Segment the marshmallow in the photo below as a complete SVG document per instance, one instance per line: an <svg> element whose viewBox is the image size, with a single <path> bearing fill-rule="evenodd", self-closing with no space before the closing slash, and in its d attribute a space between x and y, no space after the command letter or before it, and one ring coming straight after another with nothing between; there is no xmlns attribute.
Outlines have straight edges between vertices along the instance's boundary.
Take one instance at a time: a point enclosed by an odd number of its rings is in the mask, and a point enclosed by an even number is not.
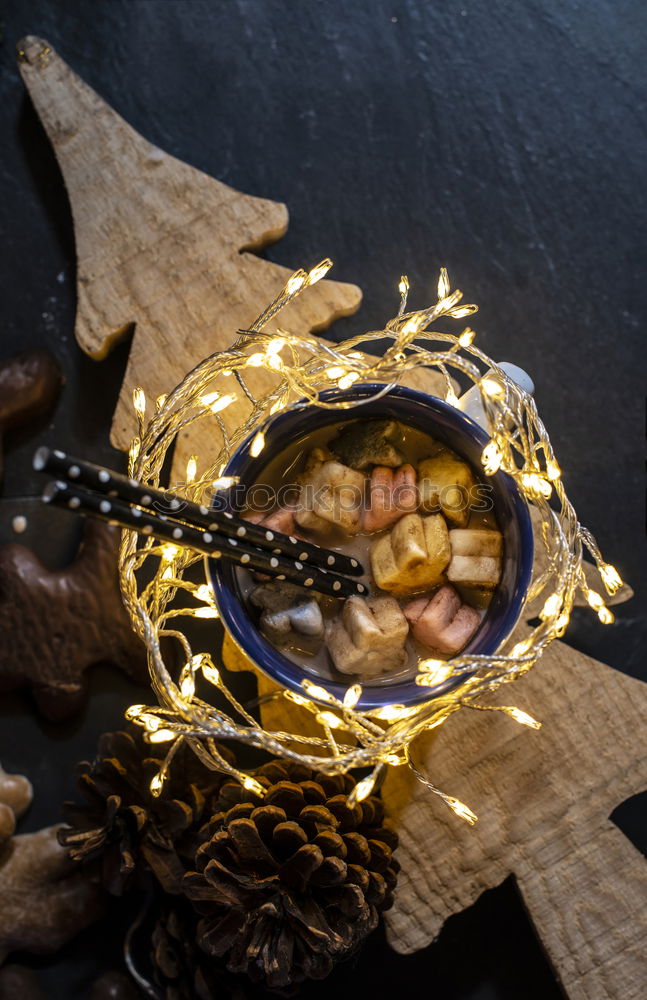
<svg viewBox="0 0 647 1000"><path fill-rule="evenodd" d="M369 483L369 500L362 516L361 525L362 530L370 533L382 530L397 522L405 514L416 510L418 502L415 469L410 465L404 465L394 470L385 466L376 466L372 471Z"/></svg>
<svg viewBox="0 0 647 1000"><path fill-rule="evenodd" d="M347 425L330 445L331 449L338 458L347 465L355 469L363 470L373 465L396 467L403 463L404 457L397 446L401 442L403 435L403 427L395 420L378 420L376 421L358 421Z"/></svg>
<svg viewBox="0 0 647 1000"><path fill-rule="evenodd" d="M459 595L453 587L447 585L442 587L430 598L426 596L415 599L403 608L404 614L411 627L414 638L430 649L446 655L456 655L469 641L478 629L481 620L477 611L468 605L462 603Z"/></svg>
<svg viewBox="0 0 647 1000"><path fill-rule="evenodd" d="M284 534L298 537L295 522L295 509L279 507L270 513L265 515L259 512L254 512L243 514L244 519Z"/></svg>
<svg viewBox="0 0 647 1000"><path fill-rule="evenodd" d="M454 529L449 532L451 551L451 559L447 572L448 579L454 583L466 586L494 589L500 581L502 565L502 536L499 531L487 529Z"/></svg>
<svg viewBox="0 0 647 1000"><path fill-rule="evenodd" d="M359 530L364 498L365 479L364 475L334 460L327 460L322 449L315 449L311 454L301 479L301 490L295 518L298 525L308 530L323 531L336 524L350 534L354 534Z"/></svg>
<svg viewBox="0 0 647 1000"><path fill-rule="evenodd" d="M326 638L330 654L338 671L359 676L363 679L370 679L383 674L397 671L404 665L406 658L405 644L408 634L408 626L403 613L395 599L387 596L374 597L366 599L353 595L345 601L340 619L326 624Z"/></svg>
<svg viewBox="0 0 647 1000"><path fill-rule="evenodd" d="M424 518L416 513L404 515L396 524L390 533L376 540L370 550L370 561L375 582L381 589L397 593L404 593L431 588L441 582L450 557L449 535L446 523L442 515L433 515Z"/></svg>
<svg viewBox="0 0 647 1000"><path fill-rule="evenodd" d="M322 612L313 593L288 582L274 581L255 588L250 595L251 603L261 610L259 626L262 633L274 644L279 647L289 646L311 654L317 652L321 646L324 636L324 624Z"/></svg>
<svg viewBox="0 0 647 1000"><path fill-rule="evenodd" d="M423 510L432 512L441 511L449 521L459 527L465 527L469 519L470 496L475 480L469 465L447 451L442 451L438 455L421 461L418 468L420 495L420 505Z"/></svg>

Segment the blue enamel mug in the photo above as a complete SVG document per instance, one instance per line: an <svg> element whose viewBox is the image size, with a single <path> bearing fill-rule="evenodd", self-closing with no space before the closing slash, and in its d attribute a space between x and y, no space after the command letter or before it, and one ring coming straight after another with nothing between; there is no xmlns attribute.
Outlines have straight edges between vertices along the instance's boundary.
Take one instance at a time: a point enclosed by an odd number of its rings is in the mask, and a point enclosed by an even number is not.
<svg viewBox="0 0 647 1000"><path fill-rule="evenodd" d="M232 456L223 475L237 477L242 485L248 487L263 481L264 471L272 461L297 442L325 429L359 419L394 419L402 424L421 431L447 446L477 470L481 468L481 454L490 437L473 419L443 400L404 386L395 386L379 398L369 399L385 389L383 385L363 383L346 390L329 390L320 395L324 402L343 403L344 407L324 408L305 401L297 402L275 417L265 428L265 447L257 458L249 452L254 433L242 443ZM502 532L504 553L501 580L494 593L479 629L460 655L493 655L510 635L519 618L531 579L533 560L533 535L528 505L513 479L505 473L498 472L487 479L499 528ZM285 656L263 636L243 600L237 571L234 565L223 560L209 560L211 581L223 624L242 653L275 682L298 693L303 693L301 682L306 678L320 684L341 700L351 680L326 680ZM449 678L433 687L416 686L414 678L365 682L357 710L369 710L392 704L410 706L444 694L465 678Z"/></svg>

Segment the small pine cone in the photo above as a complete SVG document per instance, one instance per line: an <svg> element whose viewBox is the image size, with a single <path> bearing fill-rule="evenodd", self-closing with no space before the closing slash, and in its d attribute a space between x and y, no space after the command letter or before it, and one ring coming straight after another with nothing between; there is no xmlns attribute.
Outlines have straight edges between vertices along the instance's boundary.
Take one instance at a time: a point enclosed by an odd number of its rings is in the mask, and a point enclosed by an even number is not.
<svg viewBox="0 0 647 1000"><path fill-rule="evenodd" d="M215 801L215 814L201 831L203 842L196 855L196 871L186 874L183 888L202 917L197 927L199 945L209 954L224 959L232 972L244 972L267 987L284 989L308 979L324 979L338 960L348 957L377 925L378 914L392 905L399 864L391 855L397 844L397 834L383 826L383 805L376 796L350 807L347 797L356 782L348 775L326 776L294 763L274 761L262 767L255 776L267 790L262 800L232 781L225 781Z"/></svg>
<svg viewBox="0 0 647 1000"><path fill-rule="evenodd" d="M151 937L151 956L156 984L160 987L165 1000L189 1000L194 995L193 970L195 966L197 948L191 937L191 928L186 934L182 921L175 909L162 911L157 919Z"/></svg>
<svg viewBox="0 0 647 1000"><path fill-rule="evenodd" d="M162 903L151 936L151 957L154 979L164 1000L221 1000L225 996L231 1000L245 1000L245 994L240 983L196 945L196 914L186 900L177 899L172 903Z"/></svg>
<svg viewBox="0 0 647 1000"><path fill-rule="evenodd" d="M185 864L183 844L191 827L200 822L206 798L214 796L223 778L204 767L190 750L182 748L177 755L163 796L156 798L150 793L150 780L162 765L162 761L151 757L152 748L143 739L140 731L134 728L128 732L107 733L100 738L97 756L92 763L84 762L78 766L78 786L84 802L65 803L63 815L69 826L60 830L59 839L74 861L100 861L103 883L111 894L121 895L134 879L142 862L151 869L165 890L174 893L181 892L181 880L193 851L189 850Z"/></svg>

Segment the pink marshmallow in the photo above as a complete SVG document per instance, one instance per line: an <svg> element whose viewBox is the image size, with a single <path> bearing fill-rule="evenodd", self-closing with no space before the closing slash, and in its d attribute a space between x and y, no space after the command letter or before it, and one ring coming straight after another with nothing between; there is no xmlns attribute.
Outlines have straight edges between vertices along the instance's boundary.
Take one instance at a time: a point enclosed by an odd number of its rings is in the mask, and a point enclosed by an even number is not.
<svg viewBox="0 0 647 1000"><path fill-rule="evenodd" d="M430 602L428 597L420 597L410 602L404 606L403 611L407 620L412 628L413 628L420 618L425 609Z"/></svg>
<svg viewBox="0 0 647 1000"><path fill-rule="evenodd" d="M451 623L441 632L439 650L450 655L454 655L464 648L475 633L479 626L481 619L477 611L464 603L459 609Z"/></svg>
<svg viewBox="0 0 647 1000"><path fill-rule="evenodd" d="M264 527L275 530L284 534L295 536L296 535L294 514L294 510L280 507L264 517L261 523Z"/></svg>
<svg viewBox="0 0 647 1000"><path fill-rule="evenodd" d="M243 519L270 529L301 539L303 537L296 528L293 509L280 507L268 514L256 511L247 511L242 515ZM254 572L254 579L260 581L267 581L271 579L268 575L258 572Z"/></svg>
<svg viewBox="0 0 647 1000"><path fill-rule="evenodd" d="M380 531L394 524L405 514L416 510L418 505L418 495L415 469L410 465L404 465L395 470L388 467L377 466L373 469L369 484L369 499L367 508L363 511L361 527L363 531L370 532Z"/></svg>
<svg viewBox="0 0 647 1000"><path fill-rule="evenodd" d="M242 519L243 519L255 524L260 524L265 516L262 512L254 511L246 511L241 515Z"/></svg>
<svg viewBox="0 0 647 1000"><path fill-rule="evenodd" d="M455 655L469 642L479 626L481 620L479 614L474 608L462 603L458 592L452 586L442 586L431 599L424 597L415 599L403 608L404 614L410 624L414 638L429 648L448 655Z"/></svg>
<svg viewBox="0 0 647 1000"><path fill-rule="evenodd" d="M423 620L427 627L442 630L451 622L461 606L461 600L456 590L450 586L442 586L431 599L425 596L415 599L405 606L404 613L413 628L419 623L422 627Z"/></svg>
<svg viewBox="0 0 647 1000"><path fill-rule="evenodd" d="M244 519L267 528L289 535L300 537L296 529L294 517L294 509L280 507L268 514L256 511L250 511L246 512L242 515Z"/></svg>

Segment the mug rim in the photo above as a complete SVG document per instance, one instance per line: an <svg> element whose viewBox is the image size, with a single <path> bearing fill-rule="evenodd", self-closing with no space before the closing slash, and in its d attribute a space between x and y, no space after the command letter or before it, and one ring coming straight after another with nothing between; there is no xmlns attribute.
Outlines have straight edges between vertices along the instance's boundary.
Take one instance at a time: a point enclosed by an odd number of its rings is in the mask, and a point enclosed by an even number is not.
<svg viewBox="0 0 647 1000"><path fill-rule="evenodd" d="M285 656L262 635L236 593L235 565L211 558L207 559L213 592L223 625L239 650L270 679L297 693L304 693L300 682L305 678L322 685L341 701L350 683L354 683L350 676L348 683L320 678L307 673L301 666ZM491 436L469 416L444 400L421 391L397 384L385 391L382 383L356 383L346 390L332 389L323 391L319 396L323 402L345 402L350 405L328 410L307 399L300 399L269 420L263 429L266 435L290 423L307 407L330 413L330 423L337 423L354 410L359 412L345 419L361 418L362 402L370 402L379 391L384 399L393 396L413 402L443 415L484 448ZM512 632L520 617L532 575L534 544L531 519L527 503L513 478L500 470L487 479L498 481L509 495L521 537L515 588L495 635L472 655L491 656ZM438 698L457 687L474 674L475 670L428 687L417 685L413 678L390 684L362 686L362 694L354 710L365 711L399 703L408 707ZM248 435L231 456L222 475L239 476L250 458L250 446L258 431L257 427ZM257 475L275 455L267 459ZM219 497L227 504L227 493Z"/></svg>

